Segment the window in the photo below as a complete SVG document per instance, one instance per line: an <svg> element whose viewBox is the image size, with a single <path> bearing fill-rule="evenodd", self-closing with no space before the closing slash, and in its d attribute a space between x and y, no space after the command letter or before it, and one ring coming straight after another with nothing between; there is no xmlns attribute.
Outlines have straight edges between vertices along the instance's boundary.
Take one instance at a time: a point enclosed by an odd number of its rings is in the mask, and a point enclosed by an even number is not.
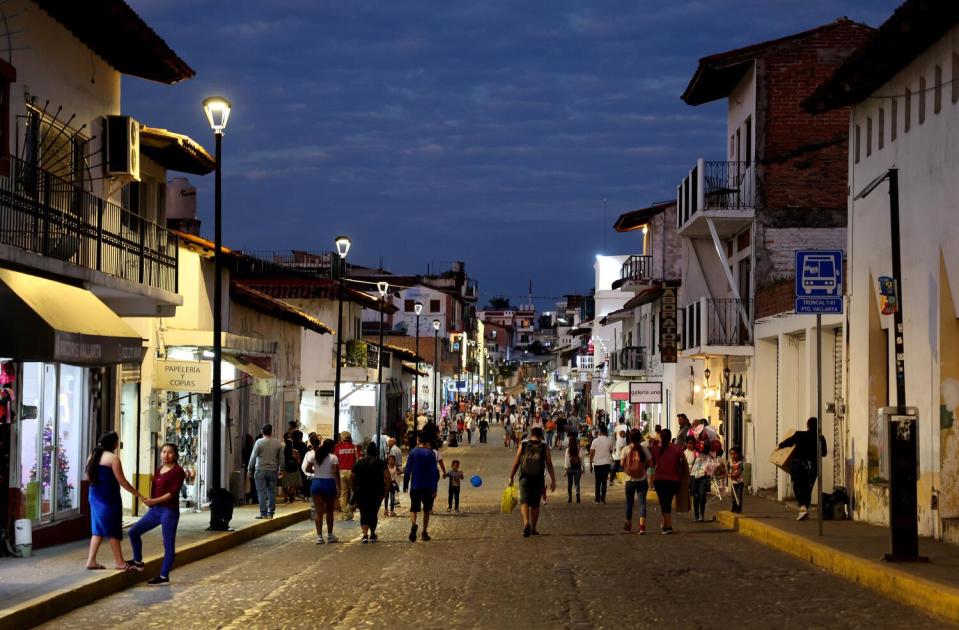
<svg viewBox="0 0 959 630"><path fill-rule="evenodd" d="M737 129L736 133L735 150L736 150L735 161L740 161L741 153L741 130Z"/></svg>
<svg viewBox="0 0 959 630"><path fill-rule="evenodd" d="M392 353L384 351L383 356L383 368L392 368L391 363Z"/></svg>
<svg viewBox="0 0 959 630"><path fill-rule="evenodd" d="M934 79L935 83L934 90L934 113L938 114L941 110L942 92L942 70L940 66L936 64L934 74Z"/></svg>
<svg viewBox="0 0 959 630"><path fill-rule="evenodd" d="M881 106L878 111L878 130L878 137L877 141L879 150L883 149L884 143L885 126L884 117L884 110Z"/></svg>
<svg viewBox="0 0 959 630"><path fill-rule="evenodd" d="M924 77L920 77L919 81L918 108L918 122L920 125L924 123L925 118L926 100L926 81Z"/></svg>
<svg viewBox="0 0 959 630"><path fill-rule="evenodd" d="M408 313L413 312L414 312L414 300L409 299L405 299L404 302L404 311Z"/></svg>
<svg viewBox="0 0 959 630"><path fill-rule="evenodd" d="M872 128L873 126L871 117L867 117L866 140L866 155L867 157L871 156L872 150Z"/></svg>
<svg viewBox="0 0 959 630"><path fill-rule="evenodd" d="M911 101L912 93L910 89L906 87L904 98L904 132L908 133L911 126Z"/></svg>
<svg viewBox="0 0 959 630"><path fill-rule="evenodd" d="M891 100L890 108L891 106L890 125L890 141L894 142L897 136L898 114L898 102L895 98Z"/></svg>
<svg viewBox="0 0 959 630"><path fill-rule="evenodd" d="M4 61L0 60L0 174L9 175L10 149L9 106L10 86L16 79L16 73L13 67Z"/></svg>
<svg viewBox="0 0 959 630"><path fill-rule="evenodd" d="M430 312L432 313L436 313L440 312L440 301L438 300L430 300Z"/></svg>
<svg viewBox="0 0 959 630"><path fill-rule="evenodd" d="M859 164L860 160L860 156L861 136L860 126L856 124L855 129L855 145L854 149L855 159L855 163Z"/></svg>
<svg viewBox="0 0 959 630"><path fill-rule="evenodd" d="M750 164L752 160L752 122L751 117L747 117L745 123L745 161Z"/></svg>
<svg viewBox="0 0 959 630"><path fill-rule="evenodd" d="M959 53L953 53L952 58L952 62L951 99L954 104L959 100Z"/></svg>

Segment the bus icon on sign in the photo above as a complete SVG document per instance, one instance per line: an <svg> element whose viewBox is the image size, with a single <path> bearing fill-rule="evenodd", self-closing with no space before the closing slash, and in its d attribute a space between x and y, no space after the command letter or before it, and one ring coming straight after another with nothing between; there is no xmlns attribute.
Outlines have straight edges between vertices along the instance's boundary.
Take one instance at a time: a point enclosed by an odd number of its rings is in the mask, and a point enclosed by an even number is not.
<svg viewBox="0 0 959 630"><path fill-rule="evenodd" d="M828 296L837 295L841 280L834 256L827 254L812 254L804 257L801 273L801 286L804 295L824 295Z"/></svg>

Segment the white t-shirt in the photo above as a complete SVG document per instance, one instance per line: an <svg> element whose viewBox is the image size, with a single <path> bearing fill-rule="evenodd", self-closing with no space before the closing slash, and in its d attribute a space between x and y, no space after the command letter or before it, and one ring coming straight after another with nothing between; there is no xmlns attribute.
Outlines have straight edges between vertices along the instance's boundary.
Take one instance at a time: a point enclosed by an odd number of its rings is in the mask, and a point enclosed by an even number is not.
<svg viewBox="0 0 959 630"><path fill-rule="evenodd" d="M333 466L338 464L338 460L336 456L332 454L328 455L319 466L315 467L312 473L307 472L309 464L315 464L316 456L316 451L310 450L305 457L302 466L302 470L310 477L317 479L335 479L336 477L333 472Z"/></svg>
<svg viewBox="0 0 959 630"><path fill-rule="evenodd" d="M607 436L601 435L594 439L590 447L592 453L592 465L596 466L605 465L611 465L613 460L612 456L613 452L613 443Z"/></svg>

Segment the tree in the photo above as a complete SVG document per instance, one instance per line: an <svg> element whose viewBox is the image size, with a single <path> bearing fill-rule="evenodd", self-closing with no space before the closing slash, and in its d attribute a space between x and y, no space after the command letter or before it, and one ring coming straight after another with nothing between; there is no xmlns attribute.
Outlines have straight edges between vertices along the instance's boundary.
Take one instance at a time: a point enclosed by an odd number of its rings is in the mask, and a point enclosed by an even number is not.
<svg viewBox="0 0 959 630"><path fill-rule="evenodd" d="M510 302L509 298L500 296L493 296L489 301L489 305L492 310L508 310L512 308Z"/></svg>

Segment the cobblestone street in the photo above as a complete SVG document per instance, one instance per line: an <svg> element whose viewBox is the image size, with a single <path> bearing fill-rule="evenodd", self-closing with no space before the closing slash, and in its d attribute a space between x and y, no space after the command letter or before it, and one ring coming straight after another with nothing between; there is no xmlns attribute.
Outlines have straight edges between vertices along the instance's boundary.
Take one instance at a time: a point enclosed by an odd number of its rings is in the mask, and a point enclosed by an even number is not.
<svg viewBox="0 0 959 630"><path fill-rule="evenodd" d="M336 522L341 543L315 546L312 524L305 522L174 571L170 587L139 586L70 613L44 627L200 628L359 627L426 628L597 628L648 627L674 628L945 627L943 623L713 525L694 525L685 517L678 517L675 537L659 535L659 509L650 508L650 536L624 534L622 485L613 486L607 506L592 502L592 475L584 475L583 504L566 504L565 487L557 489L543 510L540 538L521 537L519 514L501 515L497 507L514 451L502 447L499 430L492 431L488 445L447 450L444 460L460 459L466 476L482 475L483 488L464 487L461 514L446 514L446 483L442 480L430 542L409 543L407 518L390 518L381 528L378 545L360 545L358 522Z"/></svg>

